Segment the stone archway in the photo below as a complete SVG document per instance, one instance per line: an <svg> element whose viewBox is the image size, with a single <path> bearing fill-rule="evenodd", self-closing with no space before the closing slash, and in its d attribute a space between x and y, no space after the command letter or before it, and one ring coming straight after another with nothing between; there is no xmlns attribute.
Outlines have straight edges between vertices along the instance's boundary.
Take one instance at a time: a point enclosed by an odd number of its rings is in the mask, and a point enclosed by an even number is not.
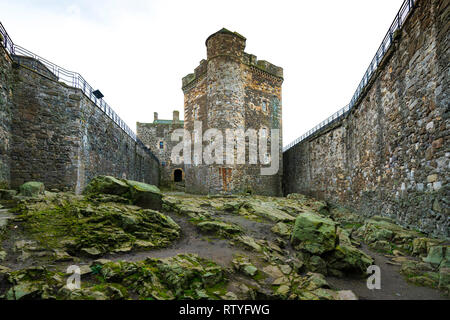
<svg viewBox="0 0 450 320"><path fill-rule="evenodd" d="M183 173L182 169L178 169L180 168L173 170L173 181L176 182L182 182L183 180Z"/></svg>

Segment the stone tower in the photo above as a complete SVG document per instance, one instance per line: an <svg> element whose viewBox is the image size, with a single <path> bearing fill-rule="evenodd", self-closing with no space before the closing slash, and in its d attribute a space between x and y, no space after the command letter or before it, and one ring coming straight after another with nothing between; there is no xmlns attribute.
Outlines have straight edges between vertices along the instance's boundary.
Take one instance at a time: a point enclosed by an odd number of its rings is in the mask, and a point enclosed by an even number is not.
<svg viewBox="0 0 450 320"><path fill-rule="evenodd" d="M194 73L183 78L183 90L185 98L185 128L193 134L192 143L201 140L199 132L206 133L208 129L216 129L223 134L223 163L204 163L201 151L192 148L192 164L185 164L186 191L207 194L250 192L258 194L271 195L281 195L282 156L281 151L282 142L281 135L281 87L283 80L283 70L265 61L257 61L256 56L245 53L246 39L238 33L223 29L208 37L206 41L207 53L207 60L202 60ZM274 175L261 175L261 168L269 166L262 160L270 155L259 155L250 159L249 145L257 147L256 140L250 138L248 128L259 134L266 134L270 137L271 129L280 129L278 154L279 160L279 169ZM249 135L245 139L245 163L237 162L237 153L227 152L226 139L227 129L237 133L236 129L240 129ZM212 142L204 135L202 151ZM227 159L230 155L235 161L231 164ZM268 141L268 152L270 152L271 141Z"/></svg>

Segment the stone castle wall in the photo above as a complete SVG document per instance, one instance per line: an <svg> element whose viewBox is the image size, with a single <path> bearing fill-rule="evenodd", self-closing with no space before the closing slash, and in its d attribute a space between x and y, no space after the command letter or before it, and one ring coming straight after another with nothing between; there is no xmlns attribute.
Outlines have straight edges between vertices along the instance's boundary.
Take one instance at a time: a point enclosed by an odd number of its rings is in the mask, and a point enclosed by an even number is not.
<svg viewBox="0 0 450 320"><path fill-rule="evenodd" d="M77 89L68 87L24 67L15 67L14 72L13 97L12 143L11 152L11 187L16 188L28 181L43 181L48 188L69 189L77 179L77 150L79 146L79 103L80 97Z"/></svg>
<svg viewBox="0 0 450 320"><path fill-rule="evenodd" d="M158 186L160 177L159 168L159 162L154 155L148 153L141 147L124 131L117 125L100 109L89 99L80 92L81 97L80 106L80 121L81 125L80 136L81 147L79 150L78 183L77 188L81 189L93 178L98 175L109 175L122 178L150 183Z"/></svg>
<svg viewBox="0 0 450 320"><path fill-rule="evenodd" d="M9 144L10 164L8 181L13 189L28 181L43 181L48 189L68 190L81 192L85 185L94 177L101 174L127 178L154 184L159 184L159 163L153 155L147 153L129 136L79 90L56 81L55 78L45 72L39 73L29 68L29 59L22 65L15 64L14 69L2 62L1 75L11 73L11 119ZM6 153L2 151L0 161L2 161ZM5 109L5 104L1 103L1 110ZM18 57L14 57L15 61L21 61ZM5 87L2 76L2 89ZM8 170L1 170L7 174ZM2 129L4 120L2 116Z"/></svg>
<svg viewBox="0 0 450 320"><path fill-rule="evenodd" d="M299 143L284 153L284 168L287 173L284 177L284 194L296 192L308 194L353 208L366 216L379 215L388 216L407 226L438 235L449 236L449 178L450 157L449 142L449 86L448 82L449 44L448 1L422 0L411 14L383 61L381 66L352 112L342 121Z"/></svg>
<svg viewBox="0 0 450 320"><path fill-rule="evenodd" d="M183 90L185 98L185 127L190 133L194 132L194 121L201 122L203 135L209 128L217 129L223 134L225 151L225 134L227 129L253 129L258 131L265 127L269 136L271 129L281 129L281 87L283 80L283 70L265 61L257 61L256 56L244 52L246 39L239 34L223 29L208 38L206 42L207 48L207 60L202 60L194 73L183 78ZM258 160L258 164L249 164L249 141L246 140L246 164L226 164L226 153L222 164L195 163L196 151L192 149L193 160L191 165L186 165L186 186L191 192L200 193L241 192L250 191L257 194L270 195L281 195L281 187L282 163L277 174L270 176L262 176L260 170L264 165ZM203 141L203 151L209 145L210 141ZM281 160L281 143L282 139L280 135L280 147L279 154ZM270 140L267 148L270 153ZM261 108L264 102L265 108Z"/></svg>
<svg viewBox="0 0 450 320"><path fill-rule="evenodd" d="M159 124L156 120L156 123L137 123L137 135L142 142L152 151L159 160L160 164L160 184L164 186L170 186L174 180L174 171L178 169L182 170L184 173L184 166L181 164L174 164L171 159L171 152L174 146L180 143L171 141L172 132L177 129L183 129L184 125L182 121L165 121ZM160 148L160 142L163 142L163 149Z"/></svg>
<svg viewBox="0 0 450 320"><path fill-rule="evenodd" d="M0 188L5 188L9 186L10 178L10 165L11 131L12 109L12 60L4 48L0 45Z"/></svg>

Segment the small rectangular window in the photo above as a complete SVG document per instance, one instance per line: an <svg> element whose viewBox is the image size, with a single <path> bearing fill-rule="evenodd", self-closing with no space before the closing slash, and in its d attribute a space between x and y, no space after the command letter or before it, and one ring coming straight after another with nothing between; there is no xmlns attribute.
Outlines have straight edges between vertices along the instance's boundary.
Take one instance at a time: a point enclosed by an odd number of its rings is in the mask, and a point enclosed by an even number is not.
<svg viewBox="0 0 450 320"><path fill-rule="evenodd" d="M271 160L270 159L270 155L271 154L267 153L264 155L264 164L270 164Z"/></svg>
<svg viewBox="0 0 450 320"><path fill-rule="evenodd" d="M198 114L199 108L196 104L193 108L193 116L194 120L198 120Z"/></svg>
<svg viewBox="0 0 450 320"><path fill-rule="evenodd" d="M264 137L264 139L267 135L267 129L266 128L262 128L261 131L261 137Z"/></svg>
<svg viewBox="0 0 450 320"><path fill-rule="evenodd" d="M265 112L267 111L267 106L265 101L263 101L262 104L262 111Z"/></svg>
<svg viewBox="0 0 450 320"><path fill-rule="evenodd" d="M159 148L162 149L164 149L164 142L161 141L159 144Z"/></svg>

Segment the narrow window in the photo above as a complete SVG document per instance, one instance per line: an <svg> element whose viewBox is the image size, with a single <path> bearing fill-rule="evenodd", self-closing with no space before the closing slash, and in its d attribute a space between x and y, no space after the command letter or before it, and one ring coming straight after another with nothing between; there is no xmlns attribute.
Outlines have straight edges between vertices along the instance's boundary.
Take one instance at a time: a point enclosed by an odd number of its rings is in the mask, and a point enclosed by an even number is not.
<svg viewBox="0 0 450 320"><path fill-rule="evenodd" d="M269 164L271 162L270 159L270 154L268 153L267 152L264 156L264 164Z"/></svg>
<svg viewBox="0 0 450 320"><path fill-rule="evenodd" d="M194 120L198 120L198 107L196 104L193 108L193 116Z"/></svg>
<svg viewBox="0 0 450 320"><path fill-rule="evenodd" d="M263 101L262 104L262 111L265 112L267 111L267 106L265 101Z"/></svg>
<svg viewBox="0 0 450 320"><path fill-rule="evenodd" d="M261 132L261 136L265 138L266 136L267 138L267 129L266 128L262 128Z"/></svg>
<svg viewBox="0 0 450 320"><path fill-rule="evenodd" d="M164 148L164 143L165 142L161 141L160 140L159 145L160 150L163 150Z"/></svg>

